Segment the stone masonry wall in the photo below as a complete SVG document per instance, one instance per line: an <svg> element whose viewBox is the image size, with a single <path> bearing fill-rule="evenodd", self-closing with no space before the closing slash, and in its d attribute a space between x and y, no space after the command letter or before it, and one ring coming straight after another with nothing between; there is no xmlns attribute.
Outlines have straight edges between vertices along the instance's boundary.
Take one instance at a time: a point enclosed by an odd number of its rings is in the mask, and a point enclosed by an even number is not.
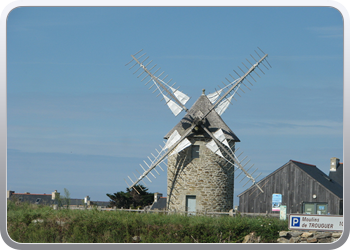
<svg viewBox="0 0 350 250"><path fill-rule="evenodd" d="M188 147L177 155L168 156L168 165L167 210L186 211L186 195L196 195L196 211L228 211L233 208L233 197L234 179L233 168L221 157L217 155L207 148L206 144L211 139L201 138L189 138L193 145L199 145L199 158L192 158L192 146ZM234 142L229 143L233 146Z"/></svg>
<svg viewBox="0 0 350 250"><path fill-rule="evenodd" d="M277 240L278 243L331 243L336 241L341 237L342 233L343 232L329 232L307 231L296 231L292 230L294 231L283 231L279 232L280 239L279 237Z"/></svg>

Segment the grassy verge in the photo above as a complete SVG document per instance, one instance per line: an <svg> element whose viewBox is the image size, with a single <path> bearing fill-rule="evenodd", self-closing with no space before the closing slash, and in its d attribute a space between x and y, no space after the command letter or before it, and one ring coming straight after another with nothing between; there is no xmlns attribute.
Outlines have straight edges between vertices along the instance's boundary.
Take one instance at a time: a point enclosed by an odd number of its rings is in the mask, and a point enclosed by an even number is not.
<svg viewBox="0 0 350 250"><path fill-rule="evenodd" d="M7 226L9 235L14 241L22 243L123 243L140 242L133 236L139 236L142 243L234 243L241 242L246 235L252 232L261 237L261 242L275 242L278 237L278 231L287 230L287 222L275 218L267 217L233 217L225 216L217 217L153 214L113 211L83 210L54 210L50 207L33 205L22 203L17 205L12 202L8 202L7 209Z"/></svg>

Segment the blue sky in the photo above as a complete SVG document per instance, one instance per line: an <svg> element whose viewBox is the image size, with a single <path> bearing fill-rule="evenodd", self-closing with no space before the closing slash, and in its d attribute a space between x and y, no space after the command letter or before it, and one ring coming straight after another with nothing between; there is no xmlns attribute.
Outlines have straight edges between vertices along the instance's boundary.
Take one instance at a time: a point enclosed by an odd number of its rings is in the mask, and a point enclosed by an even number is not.
<svg viewBox="0 0 350 250"><path fill-rule="evenodd" d="M140 169L139 165L162 143L164 135L174 127L185 113L175 117L167 107L124 65L131 60L130 56L141 49L175 81L182 91L192 98L186 105L189 109L205 88L207 93L213 92L235 70L259 47L269 55L268 60L272 66L253 86L234 101L221 117L241 140L237 145L259 169L262 178L286 163L291 159L315 165L328 175L331 157L343 158L343 22L341 14L335 9L323 7L223 7L134 7L130 8L112 7L22 7L14 10L8 15L7 30L7 188L17 192L50 193L55 190L62 192L65 187L70 191L72 198L81 198L88 195L94 200L108 200L106 193L125 191L126 185L123 179ZM150 191L166 193L166 171L148 186ZM237 178L235 196L247 188L238 183Z"/></svg>

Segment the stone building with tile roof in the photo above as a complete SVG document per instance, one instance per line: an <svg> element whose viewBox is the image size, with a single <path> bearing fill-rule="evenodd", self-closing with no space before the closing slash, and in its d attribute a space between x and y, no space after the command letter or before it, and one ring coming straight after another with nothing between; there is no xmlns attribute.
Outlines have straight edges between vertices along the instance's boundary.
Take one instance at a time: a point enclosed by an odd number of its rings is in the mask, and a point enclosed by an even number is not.
<svg viewBox="0 0 350 250"><path fill-rule="evenodd" d="M50 194L40 194L27 192L23 193L17 193L14 191L8 190L7 193L7 200L12 200L16 202L25 202L33 204L42 205L47 205L51 206L53 205L57 205L58 203L57 199L55 199L55 197L59 197L61 195L56 190ZM66 206L68 200L70 208L71 207L76 207L87 205L108 206L110 202L106 201L90 201L90 200L89 196L87 196L81 199L74 198L70 198L67 200L63 198L60 199L60 203L62 206Z"/></svg>

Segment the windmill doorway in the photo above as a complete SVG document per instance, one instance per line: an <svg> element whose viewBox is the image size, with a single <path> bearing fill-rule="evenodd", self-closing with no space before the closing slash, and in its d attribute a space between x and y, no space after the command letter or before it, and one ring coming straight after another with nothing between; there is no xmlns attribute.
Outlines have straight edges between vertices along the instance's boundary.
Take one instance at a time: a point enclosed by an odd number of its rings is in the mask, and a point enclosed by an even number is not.
<svg viewBox="0 0 350 250"><path fill-rule="evenodd" d="M196 196L194 195L187 195L186 198L186 211L187 211L189 215L195 215L196 213Z"/></svg>

